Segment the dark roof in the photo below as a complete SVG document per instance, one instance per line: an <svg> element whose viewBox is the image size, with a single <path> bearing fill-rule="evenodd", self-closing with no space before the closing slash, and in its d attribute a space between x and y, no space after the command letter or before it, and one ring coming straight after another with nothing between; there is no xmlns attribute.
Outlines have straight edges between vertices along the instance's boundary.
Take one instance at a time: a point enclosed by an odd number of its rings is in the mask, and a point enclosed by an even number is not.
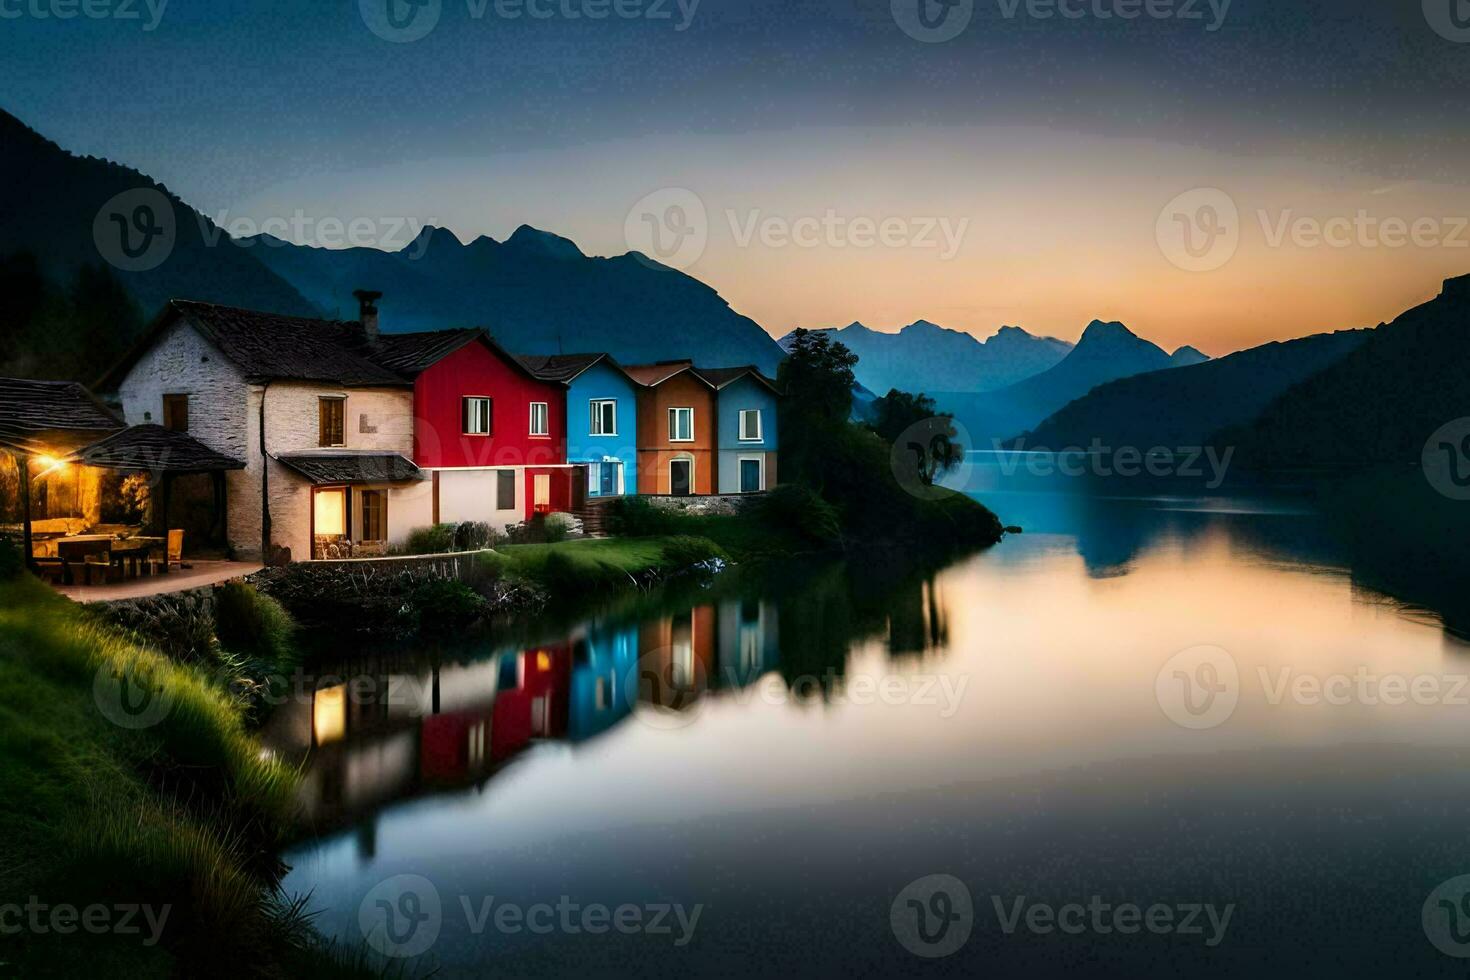
<svg viewBox="0 0 1470 980"><path fill-rule="evenodd" d="M372 358L376 363L406 378L411 378L421 373L439 360L478 338L486 336L479 328L468 328L398 334L382 334L374 347Z"/></svg>
<svg viewBox="0 0 1470 980"><path fill-rule="evenodd" d="M100 434L122 428L123 424L78 383L0 378L0 447L22 452L34 453L68 451L93 440Z"/></svg>
<svg viewBox="0 0 1470 980"><path fill-rule="evenodd" d="M90 466L112 469L186 474L244 469L244 462L217 452L185 433L168 429L156 424L147 424L129 427L73 454L71 460Z"/></svg>
<svg viewBox="0 0 1470 980"><path fill-rule="evenodd" d="M723 388L737 380L748 375L754 377L757 381L773 391L777 391L775 383L764 375L753 365L736 367L708 369L710 368L697 368L696 372L718 390Z"/></svg>
<svg viewBox="0 0 1470 980"><path fill-rule="evenodd" d="M688 371L701 380L710 383L694 369L691 360L658 362L654 364L626 366L624 372L641 384L647 386L655 386L679 374Z"/></svg>
<svg viewBox="0 0 1470 980"><path fill-rule="evenodd" d="M522 365L540 380L569 383L593 365L604 359L613 361L608 355L596 353L537 355L515 355Z"/></svg>
<svg viewBox="0 0 1470 980"><path fill-rule="evenodd" d="M278 461L299 473L315 484L404 482L422 479L421 471L404 456L394 453L368 453L336 452L332 453L308 453L279 455L275 457Z"/></svg>
<svg viewBox="0 0 1470 980"><path fill-rule="evenodd" d="M114 390L135 363L179 317L189 322L251 381L284 380L317 381L352 387L405 385L405 380L387 367L373 362L363 329L358 322L304 318L184 300L171 300L132 350L97 385L103 390Z"/></svg>

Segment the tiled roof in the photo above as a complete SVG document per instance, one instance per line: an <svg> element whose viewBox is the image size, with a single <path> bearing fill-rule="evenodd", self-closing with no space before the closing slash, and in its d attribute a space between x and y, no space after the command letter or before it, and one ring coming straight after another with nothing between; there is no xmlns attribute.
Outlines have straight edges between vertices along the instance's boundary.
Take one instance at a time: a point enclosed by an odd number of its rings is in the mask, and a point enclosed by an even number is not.
<svg viewBox="0 0 1470 980"><path fill-rule="evenodd" d="M175 473L199 473L243 469L243 462L217 452L185 433L149 423L127 428L73 454L73 459L86 465L112 469Z"/></svg>
<svg viewBox="0 0 1470 980"><path fill-rule="evenodd" d="M101 434L122 428L123 423L113 415L81 385L73 382L40 381L21 379L0 379L0 446L19 451L37 453L71 449L94 439Z"/></svg>
<svg viewBox="0 0 1470 980"><path fill-rule="evenodd" d="M179 317L190 323L251 381L280 380L316 381L352 387L405 385L405 380L387 367L374 363L359 322L302 318L186 300L172 300L132 351L97 384L101 390L114 390L135 363Z"/></svg>
<svg viewBox="0 0 1470 980"><path fill-rule="evenodd" d="M279 455L275 457L281 463L303 475L314 484L404 482L422 479L419 468L402 455L394 453L374 453L334 452L330 453L308 453Z"/></svg>
<svg viewBox="0 0 1470 980"><path fill-rule="evenodd" d="M759 382L774 391L776 387L773 381L767 378L754 366L748 365L739 367L710 369L697 367L696 372L718 390L747 375L752 376Z"/></svg>
<svg viewBox="0 0 1470 980"><path fill-rule="evenodd" d="M623 371L639 383L648 386L655 386L684 371L691 370L693 366L691 361L682 360L643 365L625 366Z"/></svg>
<svg viewBox="0 0 1470 980"><path fill-rule="evenodd" d="M533 355L515 355L522 365L536 377L541 380L563 383L568 383L593 365L608 356L604 354L588 353L583 354Z"/></svg>
<svg viewBox="0 0 1470 980"><path fill-rule="evenodd" d="M470 328L398 334L382 334L374 347L372 358L376 363L404 377L411 378L421 373L442 358L485 334L479 328Z"/></svg>

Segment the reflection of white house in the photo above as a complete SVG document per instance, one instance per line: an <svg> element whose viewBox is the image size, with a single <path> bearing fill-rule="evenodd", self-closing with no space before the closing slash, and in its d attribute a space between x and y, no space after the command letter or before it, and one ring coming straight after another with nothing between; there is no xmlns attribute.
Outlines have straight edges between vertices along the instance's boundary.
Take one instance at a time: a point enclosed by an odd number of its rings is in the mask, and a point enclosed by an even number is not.
<svg viewBox="0 0 1470 980"><path fill-rule="evenodd" d="M116 393L128 424L157 423L183 430L210 448L246 462L246 468L227 474L228 542L240 557L257 557L274 546L288 548L294 558L380 553L412 529L432 522L431 491L413 462L413 384L369 357L368 344L377 331L376 313L367 307L362 323L312 320L190 302L172 301L129 355L104 379L103 387Z"/></svg>

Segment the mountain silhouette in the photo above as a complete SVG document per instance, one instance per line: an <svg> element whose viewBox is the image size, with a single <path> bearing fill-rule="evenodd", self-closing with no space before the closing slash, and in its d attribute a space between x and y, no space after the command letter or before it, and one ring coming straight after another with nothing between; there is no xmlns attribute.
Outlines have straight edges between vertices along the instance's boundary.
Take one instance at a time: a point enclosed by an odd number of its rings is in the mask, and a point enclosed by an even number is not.
<svg viewBox="0 0 1470 980"><path fill-rule="evenodd" d="M43 273L56 282L67 282L83 267L105 267L149 318L171 298L186 298L298 316L356 317L355 288L381 290L382 329L387 332L483 325L505 346L526 353L605 351L626 362L693 357L706 364L753 364L772 374L784 353L756 322L733 311L715 290L693 278L634 253L611 258L589 257L567 238L522 225L505 243L484 236L464 244L447 229L429 227L397 253L371 248L328 249L289 243L265 234L235 240L193 208L143 174L114 162L71 154L0 111L0 257L25 253L39 256ZM155 267L133 271L119 266L117 253L93 234L101 210L120 193L136 192L118 205L118 228L104 214L102 230L116 236L135 220L150 227L165 213L174 232L165 256ZM138 213L140 193L149 210Z"/></svg>
<svg viewBox="0 0 1470 980"><path fill-rule="evenodd" d="M1344 357L1368 339L1370 330L1347 330L1281 342L1274 342L1213 360L1137 375L1102 384L1049 417L1023 438L1023 448L1059 450L1092 446L1094 440L1106 448L1132 447L1145 452L1156 447L1176 449L1214 444L1210 438L1223 428L1250 422L1278 395ZM1183 348L1169 359L1176 365L1182 352L1193 348Z"/></svg>
<svg viewBox="0 0 1470 980"><path fill-rule="evenodd" d="M908 392L957 391L983 391L1003 387L1052 367L1070 352L1072 345L1054 338L1035 336L1020 328L1007 325L983 342L966 332L947 329L926 320L919 320L892 334L873 330L856 321L846 327L822 330L857 354L860 360L855 372L861 385L882 395L895 388ZM782 341L783 346L790 341L790 333Z"/></svg>
<svg viewBox="0 0 1470 980"><path fill-rule="evenodd" d="M989 448L996 440L1007 440L1037 426L1043 420L1102 383L1175 366L1171 356L1156 345L1135 335L1123 323L1094 321L1086 329L1076 346L1060 363L1036 375L999 390L980 393L949 392L934 395L939 408L953 413L968 431L972 448Z"/></svg>
<svg viewBox="0 0 1470 980"><path fill-rule="evenodd" d="M1247 465L1268 468L1418 463L1423 457L1428 440L1445 425L1470 417L1470 279L1470 275L1446 280L1439 296L1378 327L1364 343L1329 367L1278 395L1252 424L1216 437L1238 447L1238 458Z"/></svg>

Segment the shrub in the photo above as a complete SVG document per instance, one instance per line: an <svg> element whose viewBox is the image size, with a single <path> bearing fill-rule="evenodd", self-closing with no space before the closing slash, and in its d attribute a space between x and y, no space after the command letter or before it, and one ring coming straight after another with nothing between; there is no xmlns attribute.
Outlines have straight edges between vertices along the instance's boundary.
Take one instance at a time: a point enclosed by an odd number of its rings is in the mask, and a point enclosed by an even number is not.
<svg viewBox="0 0 1470 980"><path fill-rule="evenodd" d="M454 550L454 542L455 524L438 524L411 529L402 548L402 553L410 555L437 554Z"/></svg>
<svg viewBox="0 0 1470 980"><path fill-rule="evenodd" d="M570 533L574 523L574 518L569 514L558 512L544 516L544 538L547 543L556 543L566 540Z"/></svg>
<svg viewBox="0 0 1470 980"><path fill-rule="evenodd" d="M412 606L418 611L420 626L427 631L447 629L465 625L479 619L487 610L486 600L476 591L463 583L455 580L441 579L423 583L413 590L411 597Z"/></svg>
<svg viewBox="0 0 1470 980"><path fill-rule="evenodd" d="M215 633L215 622L210 600L200 592L181 592L110 603L94 603L87 606L99 620L125 630L140 642L156 649L177 663L214 665L218 659L218 644Z"/></svg>
<svg viewBox="0 0 1470 980"><path fill-rule="evenodd" d="M625 497L614 499L607 507L607 517L609 529L618 536L634 537L659 535L673 532L682 515L677 515L656 506L646 498L641 496Z"/></svg>
<svg viewBox="0 0 1470 980"><path fill-rule="evenodd" d="M501 537L489 523L483 522L466 521L454 526L453 537L453 548L457 551L480 550L491 547L499 541Z"/></svg>
<svg viewBox="0 0 1470 980"><path fill-rule="evenodd" d="M724 560L727 556L723 549L713 541L702 537L683 535L671 538L664 546L661 553L664 564L682 570L713 559Z"/></svg>
<svg viewBox="0 0 1470 980"><path fill-rule="evenodd" d="M259 592L254 586L241 582L229 582L215 589L215 630L221 644L229 651L253 656L279 665L292 657L291 641L296 625L290 615L278 601Z"/></svg>
<svg viewBox="0 0 1470 980"><path fill-rule="evenodd" d="M839 539L841 531L840 517L836 509L808 487L798 484L784 484L775 488L756 503L753 509L754 514L773 528L785 530L818 544L833 544Z"/></svg>

